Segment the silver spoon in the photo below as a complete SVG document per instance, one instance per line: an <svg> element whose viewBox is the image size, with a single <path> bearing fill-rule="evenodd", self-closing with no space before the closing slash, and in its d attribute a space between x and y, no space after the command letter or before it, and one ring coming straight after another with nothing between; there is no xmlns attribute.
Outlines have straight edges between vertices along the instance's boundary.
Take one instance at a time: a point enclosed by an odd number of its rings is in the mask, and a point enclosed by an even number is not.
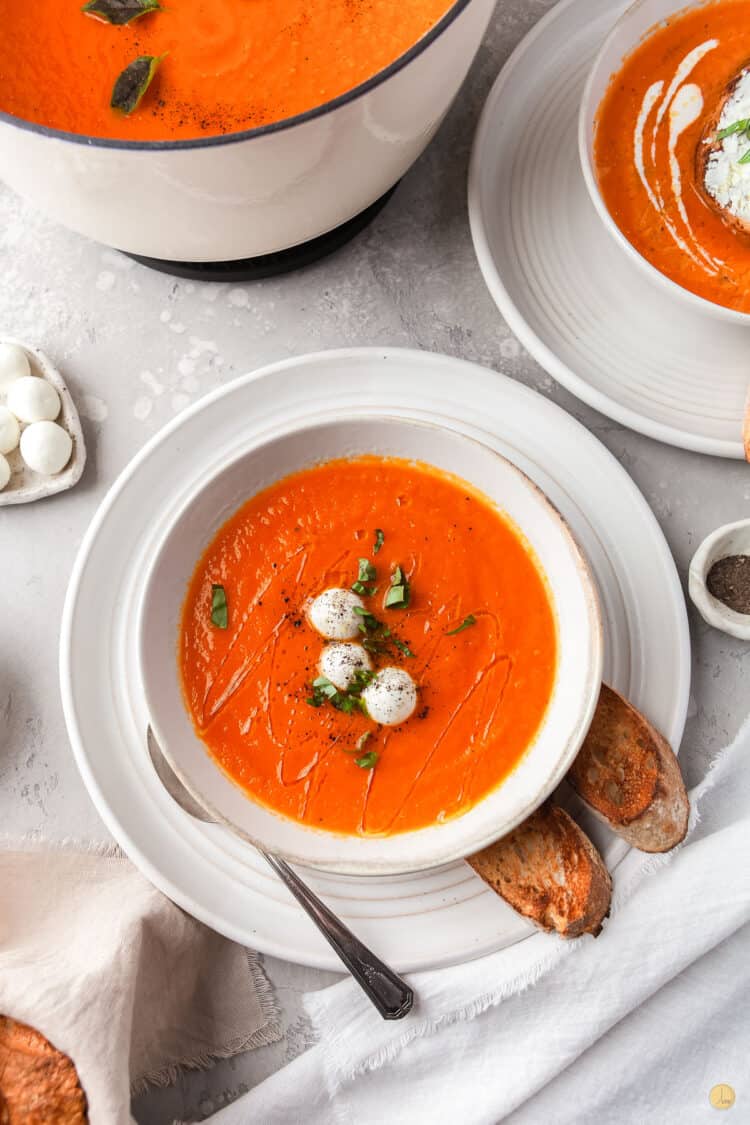
<svg viewBox="0 0 750 1125"><path fill-rule="evenodd" d="M321 901L284 860L258 848L260 853L287 887L323 935L384 1019L393 1020L404 1018L412 1008L414 996L412 989L357 938L329 908ZM173 771L149 726L147 736L149 754L157 776L170 796L186 813L199 820L209 823L219 823L192 796Z"/></svg>

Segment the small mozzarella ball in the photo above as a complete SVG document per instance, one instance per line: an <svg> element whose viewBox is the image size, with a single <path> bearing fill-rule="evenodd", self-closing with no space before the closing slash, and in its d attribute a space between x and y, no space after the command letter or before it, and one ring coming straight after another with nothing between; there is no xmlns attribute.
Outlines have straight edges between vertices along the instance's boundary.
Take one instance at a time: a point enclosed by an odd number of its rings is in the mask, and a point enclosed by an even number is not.
<svg viewBox="0 0 750 1125"><path fill-rule="evenodd" d="M19 442L20 434L20 427L16 416L8 409L4 406L0 406L0 454L7 454L16 448Z"/></svg>
<svg viewBox="0 0 750 1125"><path fill-rule="evenodd" d="M53 475L61 471L68 463L72 450L72 440L69 434L55 422L44 420L30 424L23 432L20 439L20 450L23 460L30 469L45 475Z"/></svg>
<svg viewBox="0 0 750 1125"><path fill-rule="evenodd" d="M11 472L10 466L6 458L0 453L0 492L4 489L10 480Z"/></svg>
<svg viewBox="0 0 750 1125"><path fill-rule="evenodd" d="M413 714L417 703L417 688L407 670L397 667L389 666L381 669L361 694L369 716L378 724L394 726L404 722Z"/></svg>
<svg viewBox="0 0 750 1125"><path fill-rule="evenodd" d="M23 377L30 375L31 371L28 358L24 350L17 345L6 343L0 343L0 393L5 393L13 382Z"/></svg>
<svg viewBox="0 0 750 1125"><path fill-rule="evenodd" d="M56 389L48 380L34 376L27 376L15 380L8 389L7 406L22 422L33 423L45 420L52 421L57 418L61 407L60 399Z"/></svg>
<svg viewBox="0 0 750 1125"><path fill-rule="evenodd" d="M351 591L344 588L329 588L314 599L309 608L308 614L310 622L314 629L327 639L336 640L349 640L357 636L362 618L355 612L355 608L365 608L362 599Z"/></svg>
<svg viewBox="0 0 750 1125"><path fill-rule="evenodd" d="M323 649L319 663L320 673L333 683L339 691L346 691L354 681L356 673L360 671L371 671L372 663L369 655L362 645L354 643L339 642L328 645Z"/></svg>

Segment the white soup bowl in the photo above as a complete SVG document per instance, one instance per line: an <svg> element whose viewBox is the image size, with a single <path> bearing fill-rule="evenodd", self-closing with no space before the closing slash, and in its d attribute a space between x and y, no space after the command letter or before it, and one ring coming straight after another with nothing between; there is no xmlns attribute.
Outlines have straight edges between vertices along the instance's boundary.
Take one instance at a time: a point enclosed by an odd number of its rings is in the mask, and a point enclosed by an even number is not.
<svg viewBox="0 0 750 1125"><path fill-rule="evenodd" d="M588 729L599 695L602 661L602 637L597 594L585 560L564 520L543 494L518 468L489 447L447 428L395 417L342 417L285 433L248 449L198 486L168 527L155 552L145 586L138 627L142 679L151 723L167 760L195 798L221 822L249 841L295 862L340 873L381 875L419 870L443 864L475 852L511 830L528 816L562 780ZM558 658L551 699L540 727L520 762L505 780L467 812L446 822L388 837L343 835L305 826L259 805L220 770L195 732L184 703L178 666L178 632L188 585L200 557L221 526L247 500L272 483L315 463L367 453L420 461L462 478L496 505L526 538L546 578L557 626Z"/></svg>

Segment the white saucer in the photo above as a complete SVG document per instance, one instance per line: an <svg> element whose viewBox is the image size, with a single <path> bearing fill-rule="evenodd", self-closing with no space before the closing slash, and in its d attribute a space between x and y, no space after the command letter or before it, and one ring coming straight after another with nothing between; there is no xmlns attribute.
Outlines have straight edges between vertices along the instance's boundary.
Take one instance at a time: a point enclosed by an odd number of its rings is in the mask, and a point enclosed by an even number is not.
<svg viewBox="0 0 750 1125"><path fill-rule="evenodd" d="M601 593L605 630L605 676L679 745L686 715L690 664L689 636L683 595L668 547L648 506L623 469L593 436L553 403L497 373L447 357L388 349L349 349L288 360L248 376L201 400L158 434L131 463L109 493L87 533L72 574L61 630L61 689L70 738L85 784L109 829L146 876L185 909L232 939L285 959L325 968L340 967L328 947L255 852L222 828L194 822L171 801L154 775L145 747L146 713L136 659L135 624L148 558L170 514L179 506L192 480L238 451L303 418L307 422L339 412L394 414L437 421L483 439L523 468L560 508L590 559ZM526 937L530 929L461 862L421 874L372 879L306 873L311 883L376 951L401 971L460 962ZM601 827L587 824L613 867L628 847Z"/></svg>
<svg viewBox="0 0 750 1125"><path fill-rule="evenodd" d="M625 425L664 442L708 454L741 458L743 407L750 376L750 330L740 325L722 324L673 300L646 279L603 227L588 195L580 168L576 136L578 107L586 75L600 44L626 5L622 0L561 0L517 47L492 88L477 128L469 176L469 213L475 249L484 278L503 316L527 349L550 374L585 402Z"/></svg>

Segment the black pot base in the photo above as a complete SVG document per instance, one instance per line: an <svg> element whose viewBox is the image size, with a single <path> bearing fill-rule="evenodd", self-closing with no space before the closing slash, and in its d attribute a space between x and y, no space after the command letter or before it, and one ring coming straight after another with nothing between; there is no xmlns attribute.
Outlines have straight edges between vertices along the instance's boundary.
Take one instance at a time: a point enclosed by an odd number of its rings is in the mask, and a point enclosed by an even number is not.
<svg viewBox="0 0 750 1125"><path fill-rule="evenodd" d="M182 278L207 282L244 282L261 280L281 275L309 266L340 249L363 230L383 208L396 190L397 184L366 209L339 226L320 236L288 249L251 258L213 262L190 262L165 260L133 254L127 256L152 269Z"/></svg>

